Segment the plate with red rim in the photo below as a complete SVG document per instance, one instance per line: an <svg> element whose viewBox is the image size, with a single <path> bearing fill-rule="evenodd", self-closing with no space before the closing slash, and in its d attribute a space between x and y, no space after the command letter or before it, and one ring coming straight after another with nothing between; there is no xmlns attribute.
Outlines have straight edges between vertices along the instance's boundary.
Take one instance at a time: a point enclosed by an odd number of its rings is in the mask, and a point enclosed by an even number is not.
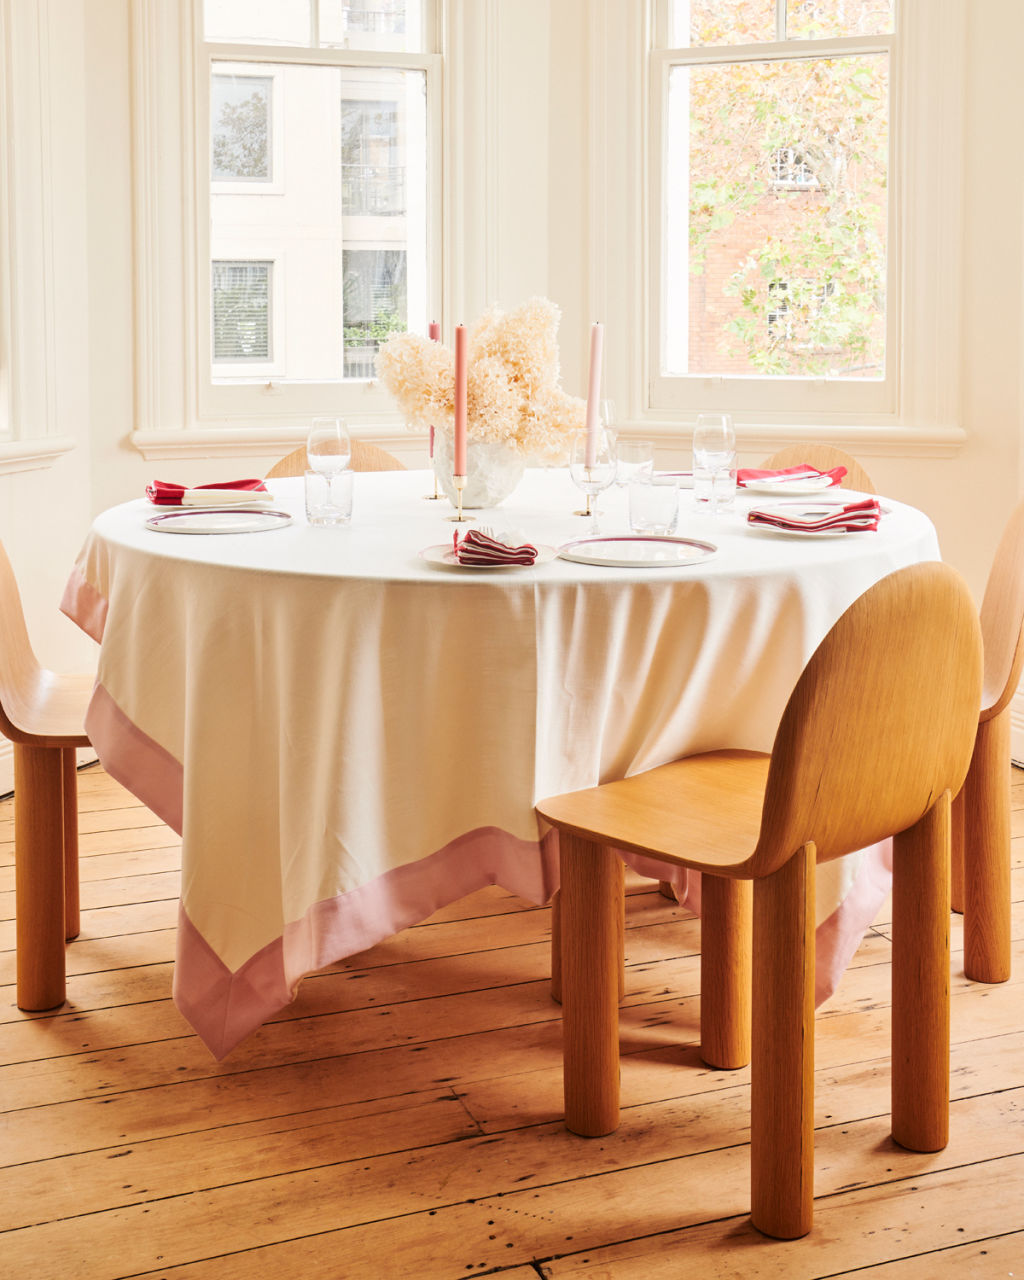
<svg viewBox="0 0 1024 1280"><path fill-rule="evenodd" d="M464 564L458 561L451 543L442 543L425 548L419 554L420 558L434 567L467 571L528 569L552 561L557 553L556 548L541 544L531 544L537 551L536 559L530 564L502 563L478 564Z"/></svg>
<svg viewBox="0 0 1024 1280"><path fill-rule="evenodd" d="M146 527L159 532L200 535L249 533L283 528L291 524L293 517L287 512L263 509L233 507L220 509L210 508L177 508L146 519Z"/></svg>
<svg viewBox="0 0 1024 1280"><path fill-rule="evenodd" d="M635 534L631 535L605 535L576 539L559 547L558 557L574 562L605 567L636 568L680 567L703 563L718 553L717 545L706 541L674 535Z"/></svg>

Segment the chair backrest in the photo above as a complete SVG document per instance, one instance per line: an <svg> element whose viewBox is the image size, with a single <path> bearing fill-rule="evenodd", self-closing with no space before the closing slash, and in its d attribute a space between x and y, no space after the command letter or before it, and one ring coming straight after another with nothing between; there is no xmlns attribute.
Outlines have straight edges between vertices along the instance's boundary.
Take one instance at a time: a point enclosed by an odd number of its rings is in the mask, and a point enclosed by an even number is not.
<svg viewBox="0 0 1024 1280"><path fill-rule="evenodd" d="M2 544L0 544L0 733L16 742L22 740L26 715L39 687L41 669L32 649L27 629L20 594L12 567Z"/></svg>
<svg viewBox="0 0 1024 1280"><path fill-rule="evenodd" d="M870 494L876 494L876 489L864 468L850 455L841 449L825 444L808 443L787 446L764 461L761 466L766 469L781 469L806 463L825 472L837 466L846 466L847 472L841 483L843 487Z"/></svg>
<svg viewBox="0 0 1024 1280"><path fill-rule="evenodd" d="M350 466L352 470L365 472L372 471L405 470L404 464L382 448L359 440L353 440ZM266 478L274 478L302 476L307 468L305 445L302 445L273 465L266 474Z"/></svg>
<svg viewBox="0 0 1024 1280"><path fill-rule="evenodd" d="M1015 509L1005 529L997 550L987 583L980 613L984 650L984 671L981 720L988 720L1003 711L1016 691L1024 664L1024 501Z"/></svg>
<svg viewBox="0 0 1024 1280"><path fill-rule="evenodd" d="M873 586L843 614L811 658L790 697L773 746L758 845L750 864L754 875L770 874L804 843L814 842L819 862L846 854L909 828L921 818L947 789L955 796L966 776L976 735L982 671L981 636L977 612L963 578L947 565L930 561L897 571Z"/></svg>

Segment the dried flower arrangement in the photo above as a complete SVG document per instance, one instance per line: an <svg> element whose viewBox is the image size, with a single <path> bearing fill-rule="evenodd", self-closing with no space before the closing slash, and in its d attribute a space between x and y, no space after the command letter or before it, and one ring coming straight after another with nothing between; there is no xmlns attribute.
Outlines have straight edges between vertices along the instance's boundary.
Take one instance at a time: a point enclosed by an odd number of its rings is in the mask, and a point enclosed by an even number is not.
<svg viewBox="0 0 1024 1280"><path fill-rule="evenodd" d="M468 335L467 435L470 440L505 443L532 461L558 463L566 459L571 434L585 425L586 401L563 392L558 384L560 370L557 337L560 312L552 302L538 296L505 313L493 307L480 317ZM424 428L431 426L452 436L454 419L454 354L446 346L410 332L391 335L378 351L376 365L379 378L398 403L410 424Z"/></svg>

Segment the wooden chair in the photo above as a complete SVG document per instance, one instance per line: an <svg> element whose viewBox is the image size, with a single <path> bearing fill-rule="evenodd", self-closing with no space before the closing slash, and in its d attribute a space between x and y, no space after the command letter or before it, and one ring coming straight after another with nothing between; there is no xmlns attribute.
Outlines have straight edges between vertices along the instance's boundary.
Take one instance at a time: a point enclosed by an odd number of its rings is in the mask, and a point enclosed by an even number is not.
<svg viewBox="0 0 1024 1280"><path fill-rule="evenodd" d="M947 1142L949 1045L949 838L951 801L968 770L977 719L982 663L978 615L960 575L938 562L901 569L875 585L843 615L813 655L787 703L771 755L729 750L686 758L633 777L542 801L536 811L560 832L564 1083L567 1127L588 1137L608 1134L619 1124L619 1064L617 1024L618 925L622 908L619 848L702 872L704 886L702 933L702 1005L709 988L742 991L751 916L753 932L751 1159L753 1224L768 1235L795 1239L812 1226L815 865L893 836L892 1134L897 1143L916 1151L939 1150ZM733 946L715 939L725 925Z"/></svg>
<svg viewBox="0 0 1024 1280"><path fill-rule="evenodd" d="M1010 704L1019 683L1024 662L1024 505L1020 503L1009 520L998 547L981 606L984 663L982 705L973 755L964 788L953 804L953 908L964 913L964 971L970 979L991 983L1007 981L1011 974Z"/></svg>
<svg viewBox="0 0 1024 1280"><path fill-rule="evenodd" d="M877 492L867 472L852 456L840 449L826 444L809 443L790 445L775 453L761 464L764 469L782 469L806 463L825 471L841 465L848 469L841 485L871 495Z"/></svg>
<svg viewBox="0 0 1024 1280"><path fill-rule="evenodd" d="M79 896L76 749L90 745L82 725L94 682L92 676L59 675L41 667L32 651L15 576L4 548L0 544L0 732L14 744L15 784L15 815L17 1003L24 1010L50 1009L64 1003L66 989L64 943L79 933Z"/></svg>
<svg viewBox="0 0 1024 1280"><path fill-rule="evenodd" d="M388 452L374 445L358 440L353 440L350 466L353 471L373 471L402 470L406 469L400 461ZM266 474L266 478L294 477L303 475L307 467L305 444L304 444L273 465Z"/></svg>

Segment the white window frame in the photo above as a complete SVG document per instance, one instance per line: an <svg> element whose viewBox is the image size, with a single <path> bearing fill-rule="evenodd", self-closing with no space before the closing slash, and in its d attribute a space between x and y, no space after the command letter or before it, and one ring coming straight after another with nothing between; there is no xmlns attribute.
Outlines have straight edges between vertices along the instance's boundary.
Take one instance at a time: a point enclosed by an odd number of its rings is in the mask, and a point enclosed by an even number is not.
<svg viewBox="0 0 1024 1280"><path fill-rule="evenodd" d="M422 71L427 79L428 294L441 312L442 266L442 181L441 109L443 64L440 53L367 52L333 48L306 50L285 46L205 44L198 39L201 1L132 0L136 265L136 424L131 440L148 459L193 452L201 442L206 453L227 454L296 438L311 416L330 411L351 415L367 426L395 424L398 416L390 395L365 381L285 383L268 378L241 384L215 384L211 379L209 282L211 249L208 206L202 194L212 186L209 180L209 76L212 63L236 62L249 73L273 63L318 63L343 67L387 66ZM424 28L430 48L440 49L440 0L426 0ZM253 184L231 184L250 193Z"/></svg>
<svg viewBox="0 0 1024 1280"><path fill-rule="evenodd" d="M81 340L77 324L73 339L63 318L68 311L80 312L85 302L80 245L60 218L62 174L57 161L52 111L56 110L52 44L64 16L52 0L25 5L15 0L0 0L0 217L0 475L47 467L75 447L75 438L61 431L67 406L75 397L82 358L73 345Z"/></svg>
<svg viewBox="0 0 1024 1280"><path fill-rule="evenodd" d="M785 439L814 438L861 447L870 442L876 451L950 456L967 438L960 424L961 225L960 183L966 0L898 1L892 83L892 186L898 199L890 215L889 246L897 271L888 320L895 329L887 344L896 382L887 404L861 404L852 383L823 379L809 386L799 402L782 403L734 386L735 379L695 376L664 380L655 357L662 337L657 280L664 122L660 109L670 56L657 46L667 18L667 0L646 0L629 8L626 22L616 0L593 0L589 106L592 210L587 235L597 249L588 268L588 313L623 320L621 338L609 327L605 364L605 387L626 406L626 420L636 428L682 438L699 411L732 411L743 443L758 448ZM610 252L616 243L637 246L633 255ZM849 48L877 48L875 39L848 42ZM737 55L723 49L722 62Z"/></svg>

